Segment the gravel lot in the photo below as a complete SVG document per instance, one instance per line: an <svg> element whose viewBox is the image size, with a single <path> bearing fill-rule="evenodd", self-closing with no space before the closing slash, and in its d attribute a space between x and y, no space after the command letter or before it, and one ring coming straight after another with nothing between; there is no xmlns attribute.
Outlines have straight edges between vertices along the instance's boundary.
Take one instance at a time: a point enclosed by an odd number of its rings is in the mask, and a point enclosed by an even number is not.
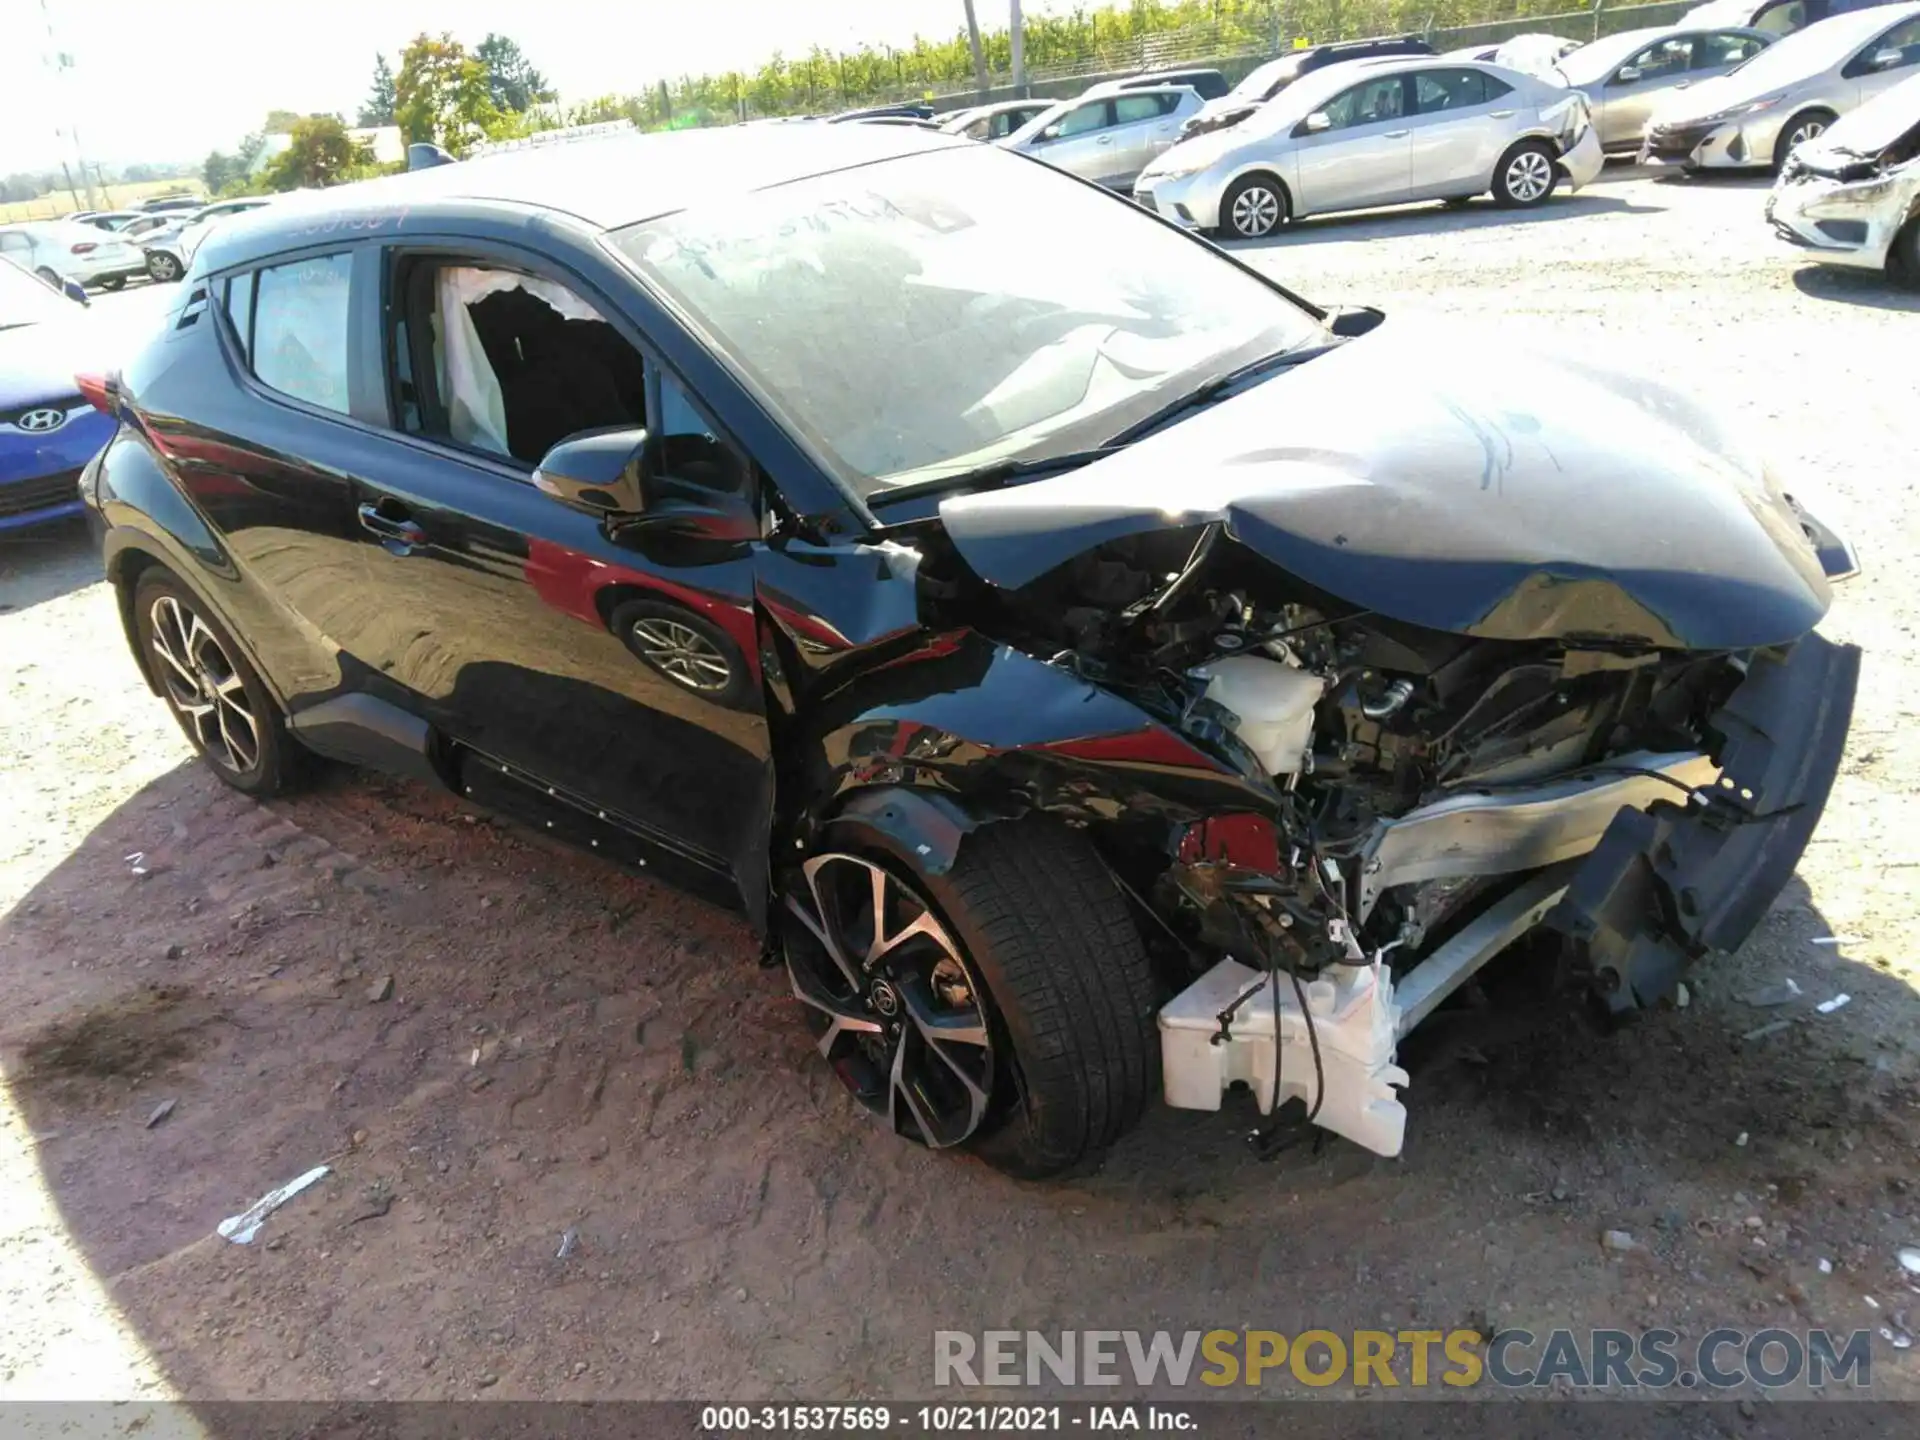
<svg viewBox="0 0 1920 1440"><path fill-rule="evenodd" d="M1035 1188L889 1140L838 1090L737 919L408 785L341 773L315 795L262 807L230 793L195 766L162 707L138 682L83 538L0 541L0 743L0 971L8 1000L0 1018L0 1397L898 1397L931 1395L935 1328L1568 1327L1878 1327L1914 1305L1894 1252L1920 1240L1914 918L1920 911L1920 662L1915 655L1916 298L1870 278L1814 272L1768 233L1755 183L1672 183L1618 171L1535 216L1425 208L1309 224L1248 254L1305 294L1497 326L1515 341L1622 359L1730 408L1803 474L1815 510L1858 542L1869 573L1846 587L1826 628L1869 651L1851 750L1825 822L1796 880L1745 952L1699 971L1689 1005L1602 1037L1561 1006L1493 1010L1435 1026L1416 1048L1407 1154L1389 1163L1339 1143L1259 1163L1243 1143L1252 1112L1154 1113L1091 1179ZM276 1215L248 1250L212 1237L216 1221L321 1162L334 1174ZM1875 1391L1920 1396L1920 1365L1877 1341ZM1787 1008L1758 1009L1742 997L1791 975L1805 994ZM100 304L155 305L166 295L142 287ZM1601 1247L1610 1228L1635 1237L1625 1254ZM1827 1016L1811 1005L1842 991L1852 1003Z"/></svg>

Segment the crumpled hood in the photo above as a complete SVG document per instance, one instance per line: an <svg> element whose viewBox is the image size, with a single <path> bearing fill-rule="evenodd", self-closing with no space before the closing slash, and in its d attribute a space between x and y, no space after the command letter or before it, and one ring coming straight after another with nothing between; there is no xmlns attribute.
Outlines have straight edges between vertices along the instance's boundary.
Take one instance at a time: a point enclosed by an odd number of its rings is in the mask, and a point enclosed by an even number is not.
<svg viewBox="0 0 1920 1440"><path fill-rule="evenodd" d="M1109 457L1057 478L944 501L939 513L955 547L979 576L1001 587L1018 588L1086 550L1126 535L1222 520L1235 539L1296 577L1350 604L1431 628L1505 639L1585 637L1696 649L1738 649L1793 640L1813 627L1830 604L1829 584L1796 515L1754 458L1702 407L1654 383L1493 341L1465 344L1458 328L1403 322L1300 365Z"/></svg>
<svg viewBox="0 0 1920 1440"><path fill-rule="evenodd" d="M1920 75L1915 75L1875 97L1862 107L1838 118L1825 132L1795 149L1797 158L1815 168L1832 165L1842 158L1874 158L1898 142L1911 141L1913 131L1920 126Z"/></svg>

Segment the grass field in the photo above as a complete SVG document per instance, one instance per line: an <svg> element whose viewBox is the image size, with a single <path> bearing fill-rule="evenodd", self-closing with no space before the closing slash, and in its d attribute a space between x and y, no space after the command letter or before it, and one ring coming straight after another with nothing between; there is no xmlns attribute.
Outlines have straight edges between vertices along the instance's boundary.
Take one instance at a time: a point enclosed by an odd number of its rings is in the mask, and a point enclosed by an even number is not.
<svg viewBox="0 0 1920 1440"><path fill-rule="evenodd" d="M204 196L204 187L196 180L176 179L94 187L98 206L86 206L84 187L76 187L81 202L76 204L72 194L65 190L45 194L32 200L0 203L0 223L53 219L86 208L113 209L133 208L143 199L173 193L190 193L196 196Z"/></svg>

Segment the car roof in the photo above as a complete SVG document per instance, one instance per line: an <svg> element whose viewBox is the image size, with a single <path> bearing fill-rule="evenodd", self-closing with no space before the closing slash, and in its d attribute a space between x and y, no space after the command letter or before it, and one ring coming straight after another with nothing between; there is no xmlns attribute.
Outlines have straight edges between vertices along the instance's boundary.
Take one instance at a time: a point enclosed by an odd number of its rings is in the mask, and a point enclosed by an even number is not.
<svg viewBox="0 0 1920 1440"><path fill-rule="evenodd" d="M751 192L829 172L924 152L974 146L966 138L916 126L863 124L738 125L673 132L615 134L551 148L516 151L326 189L290 193L221 227L203 248L208 268L218 269L293 248L333 217L404 217L412 206L444 202L510 206L564 213L598 230L612 230L681 211L709 200Z"/></svg>

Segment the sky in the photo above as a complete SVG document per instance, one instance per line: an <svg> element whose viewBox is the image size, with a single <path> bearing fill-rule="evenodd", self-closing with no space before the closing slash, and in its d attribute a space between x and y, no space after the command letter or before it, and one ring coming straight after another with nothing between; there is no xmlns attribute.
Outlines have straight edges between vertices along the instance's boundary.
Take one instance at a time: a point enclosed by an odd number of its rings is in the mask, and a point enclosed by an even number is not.
<svg viewBox="0 0 1920 1440"><path fill-rule="evenodd" d="M0 0L0 174L49 168L72 155L57 132L72 125L89 160L107 164L201 158L213 148L230 148L272 109L343 113L350 122L366 94L376 52L386 52L391 64L415 33L450 31L471 47L491 30L511 36L567 101L636 91L658 77L755 66L773 53L909 42L915 34L954 35L964 26L962 0L534 0L267 0ZM49 51L42 3L51 15L59 49L72 53L74 68L56 82L41 58ZM1006 25L1007 0L976 0L983 28ZM1029 15L1068 7L1067 0L1025 0Z"/></svg>

